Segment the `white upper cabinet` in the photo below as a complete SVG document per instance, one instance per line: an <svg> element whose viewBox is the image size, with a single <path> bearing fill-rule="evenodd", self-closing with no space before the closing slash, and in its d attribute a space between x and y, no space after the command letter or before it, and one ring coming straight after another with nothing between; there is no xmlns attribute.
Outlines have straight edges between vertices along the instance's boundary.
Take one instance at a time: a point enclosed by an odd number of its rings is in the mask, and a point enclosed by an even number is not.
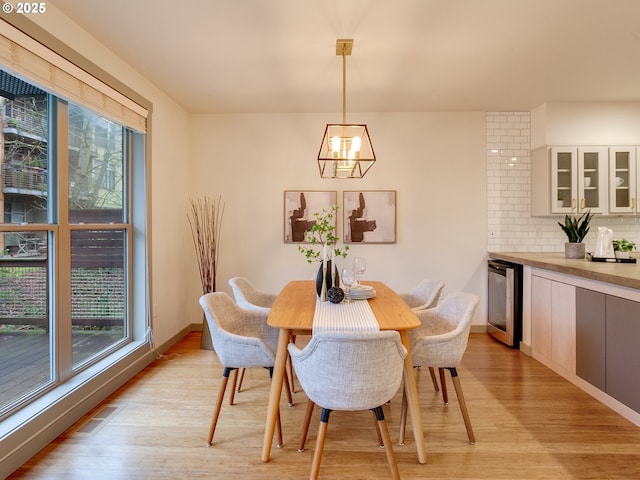
<svg viewBox="0 0 640 480"><path fill-rule="evenodd" d="M587 211L594 213L607 213L608 172L607 147L551 147L550 152L550 210L551 214L583 213Z"/></svg>
<svg viewBox="0 0 640 480"><path fill-rule="evenodd" d="M609 152L609 213L631 213L633 214L638 212L638 189L639 185L636 147L632 146L624 147L610 147Z"/></svg>
<svg viewBox="0 0 640 480"><path fill-rule="evenodd" d="M578 194L577 173L578 166L577 157L577 148L571 147L555 147L550 149L551 175L551 197L550 201L551 209L550 213L571 213L576 211Z"/></svg>
<svg viewBox="0 0 640 480"><path fill-rule="evenodd" d="M604 147L578 147L578 190L577 213L582 213L589 210L593 213L608 214L608 148Z"/></svg>
<svg viewBox="0 0 640 480"><path fill-rule="evenodd" d="M569 146L567 147L547 147L533 150L531 160L531 215L538 216L561 214L581 214L588 211L600 214L609 214L611 182L615 182L615 175L610 173L609 147L597 147ZM629 200L630 206L633 200Z"/></svg>

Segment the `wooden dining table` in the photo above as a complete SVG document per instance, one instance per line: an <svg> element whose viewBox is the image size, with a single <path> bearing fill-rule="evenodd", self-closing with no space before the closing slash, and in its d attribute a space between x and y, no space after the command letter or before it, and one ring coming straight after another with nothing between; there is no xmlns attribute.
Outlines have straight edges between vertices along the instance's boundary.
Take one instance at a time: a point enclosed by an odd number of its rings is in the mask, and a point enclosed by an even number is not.
<svg viewBox="0 0 640 480"><path fill-rule="evenodd" d="M280 329L268 405L262 455L262 461L269 461L282 390L287 354L287 347L292 335L311 335L312 331L317 297L314 281L299 280L288 283L279 294L271 308L267 321L270 326ZM407 355L404 361L404 386L406 390L407 402L413 429L419 463L426 464L426 455L419 403L408 334L408 330L420 326L420 321L400 296L382 282L376 281L366 281L362 284L372 286L376 293L374 298L359 301L367 301L378 323L380 330L395 330L399 332L403 344L407 349Z"/></svg>

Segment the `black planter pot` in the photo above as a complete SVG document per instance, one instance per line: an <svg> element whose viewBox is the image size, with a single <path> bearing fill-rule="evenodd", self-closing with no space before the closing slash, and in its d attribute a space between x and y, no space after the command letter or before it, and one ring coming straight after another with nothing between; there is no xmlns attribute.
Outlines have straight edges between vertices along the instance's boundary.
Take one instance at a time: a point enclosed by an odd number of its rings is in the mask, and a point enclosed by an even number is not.
<svg viewBox="0 0 640 480"><path fill-rule="evenodd" d="M316 279L316 287L317 295L320 296L322 291L323 271L322 264L320 264ZM332 279L330 274L332 266L332 261L328 259L327 264L327 273L325 281L326 285L326 291L328 292L333 285ZM340 285L339 273L337 267L333 267L335 268L334 273L336 286Z"/></svg>

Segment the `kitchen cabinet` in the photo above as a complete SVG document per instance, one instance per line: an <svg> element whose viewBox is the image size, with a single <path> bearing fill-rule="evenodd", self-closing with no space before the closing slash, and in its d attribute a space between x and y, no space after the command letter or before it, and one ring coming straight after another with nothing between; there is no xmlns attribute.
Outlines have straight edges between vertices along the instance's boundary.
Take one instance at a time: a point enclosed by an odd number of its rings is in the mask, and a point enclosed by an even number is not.
<svg viewBox="0 0 640 480"><path fill-rule="evenodd" d="M640 364L640 269L633 264L566 260L564 253L520 252L490 252L490 257L523 265L523 339L520 344L520 350L528 354L635 424L640 427L640 384L637 380Z"/></svg>
<svg viewBox="0 0 640 480"><path fill-rule="evenodd" d="M622 147L618 146L609 148L609 213L638 213L638 189L640 185L638 176L637 153L635 146Z"/></svg>
<svg viewBox="0 0 640 480"><path fill-rule="evenodd" d="M608 213L608 149L605 147L578 147L578 193L577 212L581 213L589 210L593 213L599 213L604 214Z"/></svg>
<svg viewBox="0 0 640 480"><path fill-rule="evenodd" d="M627 299L583 288L576 288L576 374L599 389L635 411L640 411L640 383L636 381L637 373L640 369L640 350L636 347L640 337L640 303Z"/></svg>
<svg viewBox="0 0 640 480"><path fill-rule="evenodd" d="M577 207L578 189L577 183L578 175L577 148L551 148L549 152L551 165L551 213L573 213ZM555 205L552 201L556 199Z"/></svg>
<svg viewBox="0 0 640 480"><path fill-rule="evenodd" d="M609 185L608 164L608 147L554 147L538 149L532 152L531 171L531 201L532 215L569 214L581 214L588 210L593 213L608 214L608 189Z"/></svg>
<svg viewBox="0 0 640 480"><path fill-rule="evenodd" d="M576 373L576 290L575 286L553 280L532 274L531 281L531 349L534 357L542 357L569 373Z"/></svg>
<svg viewBox="0 0 640 480"><path fill-rule="evenodd" d="M606 374L605 351L606 335L605 308L606 294L583 288L576 288L576 374L602 391L606 391Z"/></svg>
<svg viewBox="0 0 640 480"><path fill-rule="evenodd" d="M640 349L638 349L638 342L640 338L640 303L611 295L606 296L606 393L615 398L635 411L640 413L640 384L637 380L640 369Z"/></svg>

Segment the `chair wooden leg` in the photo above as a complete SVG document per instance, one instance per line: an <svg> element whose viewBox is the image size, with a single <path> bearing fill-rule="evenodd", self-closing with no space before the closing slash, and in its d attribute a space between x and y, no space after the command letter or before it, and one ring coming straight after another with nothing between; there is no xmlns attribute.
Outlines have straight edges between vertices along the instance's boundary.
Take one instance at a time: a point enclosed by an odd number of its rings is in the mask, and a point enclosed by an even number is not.
<svg viewBox="0 0 640 480"><path fill-rule="evenodd" d="M276 428L278 435L278 439L277 448L281 448L283 445L283 440L281 423L279 403L278 401L278 405L276 419ZM273 376L273 372L274 368L272 367L264 367L268 370L271 380ZM286 376L286 371L285 373L285 378Z"/></svg>
<svg viewBox="0 0 640 480"><path fill-rule="evenodd" d="M287 352L287 363L289 371L289 377L290 385L289 385L291 393L294 394L296 390L295 387L295 373L294 371L292 362L289 354ZM296 339L296 335L292 334L291 333L290 339L290 343L294 343L295 344Z"/></svg>
<svg viewBox="0 0 640 480"><path fill-rule="evenodd" d="M287 383L287 387L292 395L295 393L295 388L294 371L290 356L288 354L287 356L287 362L286 366L288 374L289 382Z"/></svg>
<svg viewBox="0 0 640 480"><path fill-rule="evenodd" d="M232 386L229 399L229 404L232 405L234 404L235 395L237 382L238 380L238 373L239 369L235 369L233 372L232 377Z"/></svg>
<svg viewBox="0 0 640 480"><path fill-rule="evenodd" d="M226 388L230 371L232 369L224 368L222 383L220 387L212 419L207 440L207 445L210 446L212 445L212 441L217 423L223 400L224 395Z"/></svg>
<svg viewBox="0 0 640 480"><path fill-rule="evenodd" d="M240 390L241 390L244 377L246 370L245 368L241 368L240 370L239 368L239 377L236 392L240 392Z"/></svg>
<svg viewBox="0 0 640 480"><path fill-rule="evenodd" d="M465 425L467 432L469 441L471 444L475 444L475 438L471 424L470 419L467 408L458 374L456 368L449 368L456 393Z"/></svg>
<svg viewBox="0 0 640 480"><path fill-rule="evenodd" d="M290 383L289 382L289 376L287 373L286 365L285 367L284 372L284 385L286 386L285 390L287 396L288 406L293 406L293 402L292 393L289 387Z"/></svg>
<svg viewBox="0 0 640 480"><path fill-rule="evenodd" d="M400 421L400 430L398 443L400 446L404 446L405 437L408 406L406 396L406 392L403 385L403 393L401 406Z"/></svg>
<svg viewBox="0 0 640 480"><path fill-rule="evenodd" d="M435 374L435 371L433 367L429 367L429 370L435 392L439 392L439 388L437 378Z"/></svg>
<svg viewBox="0 0 640 480"><path fill-rule="evenodd" d="M309 427L313 412L315 404L313 401L309 400L307 404L303 426L302 430L300 443L298 451L302 453L305 449L305 445Z"/></svg>
<svg viewBox="0 0 640 480"><path fill-rule="evenodd" d="M378 444L379 448L384 448L384 441L382 433L380 430L379 422L377 421L375 417L374 418L374 425L376 429Z"/></svg>
<svg viewBox="0 0 640 480"><path fill-rule="evenodd" d="M276 445L277 448L282 448L283 444L283 438L281 421L280 412L280 408L278 407L276 422L276 427L278 435L278 442Z"/></svg>
<svg viewBox="0 0 640 480"><path fill-rule="evenodd" d="M376 429L380 432L385 450L390 469L394 480L399 480L400 478L397 463L393 449L391 440L383 412L382 407L378 407L372 410L376 417L378 428Z"/></svg>
<svg viewBox="0 0 640 480"><path fill-rule="evenodd" d="M319 427L314 455L313 457L310 475L310 480L317 480L322 457L325 440L327 431L329 415L331 411L323 408Z"/></svg>
<svg viewBox="0 0 640 480"><path fill-rule="evenodd" d="M446 384L446 380L444 368L439 368L439 372L441 387L443 399L443 404L448 404L448 396Z"/></svg>

